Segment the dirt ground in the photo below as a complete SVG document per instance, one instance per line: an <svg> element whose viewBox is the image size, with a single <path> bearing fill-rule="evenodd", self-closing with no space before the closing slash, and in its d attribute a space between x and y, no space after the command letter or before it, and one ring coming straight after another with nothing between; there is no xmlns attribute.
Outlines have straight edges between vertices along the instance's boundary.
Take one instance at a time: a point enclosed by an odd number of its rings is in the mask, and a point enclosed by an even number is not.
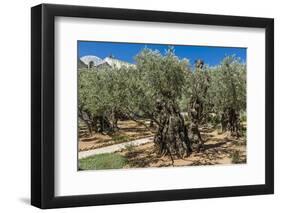
<svg viewBox="0 0 281 213"><path fill-rule="evenodd" d="M153 135L153 133L140 123L135 123L137 122L130 120L126 120L128 121L118 121L118 123L119 131L111 134L106 134L96 133L91 137L84 136L80 136L79 141L79 151L84 151L99 148L116 144L134 140L143 138L148 137ZM149 121L141 120L141 122L146 123Z"/></svg>
<svg viewBox="0 0 281 213"><path fill-rule="evenodd" d="M124 156L128 159L128 163L125 168L163 167L172 166L187 166L208 165L223 164L242 163L246 163L246 142L245 138L239 138L239 139L231 137L226 133L220 135L217 130L211 131L213 130L206 129L201 131L202 136L205 142L204 145L204 150L198 153L196 152L191 154L190 156L183 159L174 159L174 164L172 164L171 158L168 156L161 157L157 155L153 143L149 143L135 147L134 147L129 150L124 149L118 153Z"/></svg>
<svg viewBox="0 0 281 213"><path fill-rule="evenodd" d="M173 165L170 156L164 156L162 157L158 155L153 142L151 142L137 146L132 146L115 153L125 156L128 162L125 168L133 168L156 167L199 165L231 164L234 163L246 163L246 137L235 138L226 133L221 134L217 130L209 128L201 128L200 130L202 138L204 142L204 147L202 151L198 152L194 152L189 156L182 159L174 159L174 163ZM83 151L90 150L139 139L153 136L153 132L140 123L136 123L135 121L127 121L118 121L119 131L112 134L106 134L96 133L91 137L81 137L79 140L79 151ZM142 121L148 125L147 121ZM242 125L246 127L246 123Z"/></svg>

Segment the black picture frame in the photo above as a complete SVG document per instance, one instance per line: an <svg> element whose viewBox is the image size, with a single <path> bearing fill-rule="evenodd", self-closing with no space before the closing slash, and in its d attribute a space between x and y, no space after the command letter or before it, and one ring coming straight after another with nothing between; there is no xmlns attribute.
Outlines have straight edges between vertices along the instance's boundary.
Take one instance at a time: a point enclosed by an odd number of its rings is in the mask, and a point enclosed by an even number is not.
<svg viewBox="0 0 281 213"><path fill-rule="evenodd" d="M262 18L231 16L186 13L122 9L118 9L97 7L73 6L46 4L42 4L31 8L31 103L31 195L31 204L43 209L50 208L69 207L114 204L148 202L176 200L206 198L211 198L268 194L274 193L274 20L269 18ZM54 157L55 110L54 106L55 102L54 97L55 93L54 76L54 54L55 47L54 40L54 21L57 16L70 17L93 18L120 20L126 20L154 22L191 24L246 27L257 28L264 28L266 33L265 64L266 113L265 156L265 184L260 185L230 186L209 188L187 189L122 193L64 196L56 197L54 194L55 184Z"/></svg>

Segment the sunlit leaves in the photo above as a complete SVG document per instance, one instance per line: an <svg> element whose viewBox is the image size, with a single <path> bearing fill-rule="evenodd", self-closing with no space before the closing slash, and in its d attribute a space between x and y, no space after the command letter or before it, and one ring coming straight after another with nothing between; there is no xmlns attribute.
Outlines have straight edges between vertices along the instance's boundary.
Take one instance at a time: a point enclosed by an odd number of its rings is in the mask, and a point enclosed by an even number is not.
<svg viewBox="0 0 281 213"><path fill-rule="evenodd" d="M79 80L78 84L79 108L85 110L96 116L101 116L108 115L114 111L118 112L122 115L128 115L136 117L152 117L154 113L156 101L160 99L172 101L179 105L182 111L187 111L192 97L197 97L204 105L204 111L207 112L219 114L227 107L231 107L240 112L246 111L246 65L242 63L236 58L232 56L226 57L220 64L215 67L204 66L199 68L191 66L187 59L179 59L174 52L173 48L169 48L164 55L157 51L145 48L135 57L136 67L107 68L79 69Z"/></svg>

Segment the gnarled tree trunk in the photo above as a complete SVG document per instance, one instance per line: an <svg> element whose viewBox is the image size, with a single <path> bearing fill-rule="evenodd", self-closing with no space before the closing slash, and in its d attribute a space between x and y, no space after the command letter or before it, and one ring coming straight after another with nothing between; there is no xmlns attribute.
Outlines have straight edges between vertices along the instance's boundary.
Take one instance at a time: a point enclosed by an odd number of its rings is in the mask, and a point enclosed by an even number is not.
<svg viewBox="0 0 281 213"><path fill-rule="evenodd" d="M198 97L193 97L190 105L189 118L190 116L189 134L189 138L191 142L192 146L192 149L197 151L198 153L203 147L203 142L199 129L199 124L202 118L203 109L203 105L201 101L200 101Z"/></svg>
<svg viewBox="0 0 281 213"><path fill-rule="evenodd" d="M221 117L222 132L223 131L228 131L230 132L232 136L240 137L240 124L239 113L234 109L230 107L225 109Z"/></svg>
<svg viewBox="0 0 281 213"><path fill-rule="evenodd" d="M112 131L112 127L110 122L108 118L105 116L98 116L97 119L98 123L97 121L97 131L101 133L104 132L108 131Z"/></svg>
<svg viewBox="0 0 281 213"><path fill-rule="evenodd" d="M188 136L187 130L184 121L183 117L181 115L177 105L171 101L158 101L156 109L156 113L158 118L158 125L157 132L154 138L154 142L158 148L161 155L169 154L173 163L175 157L182 158L189 155L191 152L191 145Z"/></svg>
<svg viewBox="0 0 281 213"><path fill-rule="evenodd" d="M86 110L84 110L81 108L78 109L78 114L79 118L83 121L86 126L88 130L89 136L92 136L94 128L94 121L91 115L91 113L90 113Z"/></svg>
<svg viewBox="0 0 281 213"><path fill-rule="evenodd" d="M112 110L110 118L111 116L111 131L114 132L118 130L118 114L117 110L113 109Z"/></svg>

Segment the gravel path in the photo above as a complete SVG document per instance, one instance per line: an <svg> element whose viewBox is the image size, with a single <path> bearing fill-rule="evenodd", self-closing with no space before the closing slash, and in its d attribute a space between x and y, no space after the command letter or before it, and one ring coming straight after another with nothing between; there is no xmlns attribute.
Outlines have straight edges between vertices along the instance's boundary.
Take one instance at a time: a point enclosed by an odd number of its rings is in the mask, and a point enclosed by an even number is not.
<svg viewBox="0 0 281 213"><path fill-rule="evenodd" d="M109 146L96 149L84 151L80 151L78 155L79 160L80 159L95 155L99 154L110 153L111 153L122 150L123 149L127 147L125 146L131 145L135 146L147 143L153 141L153 135L152 137L144 138L131 141L118 144Z"/></svg>

